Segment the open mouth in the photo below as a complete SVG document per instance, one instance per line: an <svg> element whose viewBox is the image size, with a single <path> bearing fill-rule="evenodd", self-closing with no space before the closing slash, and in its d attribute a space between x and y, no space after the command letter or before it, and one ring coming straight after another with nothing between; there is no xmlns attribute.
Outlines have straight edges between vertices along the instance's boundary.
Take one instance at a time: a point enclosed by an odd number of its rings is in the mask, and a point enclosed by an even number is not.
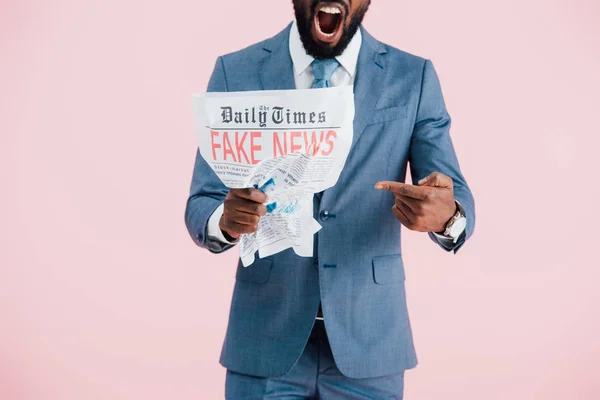
<svg viewBox="0 0 600 400"><path fill-rule="evenodd" d="M335 3L323 2L325 3L320 3L315 11L314 32L315 36L319 41L334 44L338 42L343 32L343 23L346 11L339 3Z"/></svg>

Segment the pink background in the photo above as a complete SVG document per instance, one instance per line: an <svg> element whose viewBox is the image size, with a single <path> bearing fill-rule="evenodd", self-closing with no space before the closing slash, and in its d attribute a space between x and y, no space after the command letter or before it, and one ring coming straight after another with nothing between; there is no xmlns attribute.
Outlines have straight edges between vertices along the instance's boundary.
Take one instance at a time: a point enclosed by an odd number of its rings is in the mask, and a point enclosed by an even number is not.
<svg viewBox="0 0 600 400"><path fill-rule="evenodd" d="M237 250L217 257L194 246L184 227L183 214L195 153L191 93L204 91L216 57L276 34L293 18L291 1L269 0L190 1L92 0L2 0L0 7L0 394L1 400L160 399L217 399L223 397L224 371L217 362L227 320ZM434 60L454 122L452 133L461 164L476 198L479 219L474 237L455 257L442 252L424 234L406 233L404 246L410 307L420 365L406 374L406 399L510 399L600 399L600 264L597 259L600 232L598 167L600 67L600 6L596 0L420 1L375 0L364 24L377 39Z"/></svg>

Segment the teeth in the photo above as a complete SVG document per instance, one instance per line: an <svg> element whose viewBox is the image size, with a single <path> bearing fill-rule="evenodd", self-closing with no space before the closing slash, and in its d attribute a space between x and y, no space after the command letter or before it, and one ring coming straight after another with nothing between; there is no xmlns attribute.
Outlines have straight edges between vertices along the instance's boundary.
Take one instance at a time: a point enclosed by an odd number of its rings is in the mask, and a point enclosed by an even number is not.
<svg viewBox="0 0 600 400"><path fill-rule="evenodd" d="M339 8L335 7L324 7L319 10L319 11L324 12L330 14L341 14L341 10Z"/></svg>

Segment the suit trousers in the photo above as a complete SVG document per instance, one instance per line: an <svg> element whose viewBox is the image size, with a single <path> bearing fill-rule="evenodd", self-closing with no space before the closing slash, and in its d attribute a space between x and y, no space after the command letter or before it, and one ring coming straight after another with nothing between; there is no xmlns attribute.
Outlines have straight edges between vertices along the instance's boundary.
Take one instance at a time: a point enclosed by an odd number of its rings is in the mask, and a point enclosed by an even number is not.
<svg viewBox="0 0 600 400"><path fill-rule="evenodd" d="M367 379L354 379L344 376L336 366L333 357L329 344L323 321L316 320L309 339L301 356L291 371L280 377L259 377L241 374L228 369L226 376L226 400L249 400L270 399L293 400L299 399L332 400L364 400L368 399L379 400L399 400L403 399L404 381L404 373Z"/></svg>

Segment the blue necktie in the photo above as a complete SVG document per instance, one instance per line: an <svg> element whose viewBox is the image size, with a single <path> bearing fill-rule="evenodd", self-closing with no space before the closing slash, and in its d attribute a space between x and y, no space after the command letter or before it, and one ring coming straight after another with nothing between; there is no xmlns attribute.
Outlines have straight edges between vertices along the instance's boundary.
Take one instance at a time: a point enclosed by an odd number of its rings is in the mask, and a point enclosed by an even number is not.
<svg viewBox="0 0 600 400"><path fill-rule="evenodd" d="M315 80L314 80L312 88L325 88L330 87L330 78L340 65L336 59L315 59L312 63L312 70Z"/></svg>

